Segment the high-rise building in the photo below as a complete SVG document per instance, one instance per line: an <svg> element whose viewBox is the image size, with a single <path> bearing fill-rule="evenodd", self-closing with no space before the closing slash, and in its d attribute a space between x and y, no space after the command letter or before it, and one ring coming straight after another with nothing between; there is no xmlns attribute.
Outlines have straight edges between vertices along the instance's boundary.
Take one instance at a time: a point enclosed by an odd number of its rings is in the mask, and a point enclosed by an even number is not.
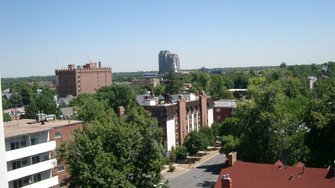
<svg viewBox="0 0 335 188"><path fill-rule="evenodd" d="M165 50L163 50L159 52L159 74L163 74L171 72L180 72L180 64L178 55L170 52L171 51Z"/></svg>
<svg viewBox="0 0 335 188"><path fill-rule="evenodd" d="M112 84L112 70L110 67L106 68L101 66L101 62L97 63L89 63L85 65L76 67L74 64L70 64L67 69L58 69L55 71L57 78L57 95L60 97L65 97L68 95L77 96L83 93L95 93L98 88L109 86Z"/></svg>

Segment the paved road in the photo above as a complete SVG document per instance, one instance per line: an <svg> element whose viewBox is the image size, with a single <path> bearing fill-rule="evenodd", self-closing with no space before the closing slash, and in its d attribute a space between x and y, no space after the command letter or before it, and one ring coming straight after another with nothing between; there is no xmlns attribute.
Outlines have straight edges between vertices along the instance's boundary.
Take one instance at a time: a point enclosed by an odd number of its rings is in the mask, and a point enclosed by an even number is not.
<svg viewBox="0 0 335 188"><path fill-rule="evenodd" d="M184 188L205 187L214 187L215 184L218 176L222 167L223 167L223 163L227 160L223 154L218 154L201 165L185 173L173 178L169 179L169 186L172 188Z"/></svg>

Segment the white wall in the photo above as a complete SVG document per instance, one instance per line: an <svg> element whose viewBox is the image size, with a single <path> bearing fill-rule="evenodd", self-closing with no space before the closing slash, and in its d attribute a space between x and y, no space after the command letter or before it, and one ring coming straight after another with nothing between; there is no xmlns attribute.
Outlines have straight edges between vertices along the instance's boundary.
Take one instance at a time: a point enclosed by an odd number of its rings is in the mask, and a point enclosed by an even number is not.
<svg viewBox="0 0 335 188"><path fill-rule="evenodd" d="M213 125L214 119L213 121L214 117L212 116L214 116L213 112L213 108L209 109L208 110L208 127L211 127L212 123Z"/></svg>
<svg viewBox="0 0 335 188"><path fill-rule="evenodd" d="M4 129L3 124L3 120L2 103L2 95L1 90L2 92L1 85L1 81L0 83L0 187L3 188L8 188L7 173L6 163L5 146ZM1 79L1 74L0 76L0 81Z"/></svg>
<svg viewBox="0 0 335 188"><path fill-rule="evenodd" d="M172 119L167 119L166 123L167 139L167 146L166 150L169 151L171 151L172 146L173 147L175 148L176 146L176 142L175 125L175 120L174 118Z"/></svg>

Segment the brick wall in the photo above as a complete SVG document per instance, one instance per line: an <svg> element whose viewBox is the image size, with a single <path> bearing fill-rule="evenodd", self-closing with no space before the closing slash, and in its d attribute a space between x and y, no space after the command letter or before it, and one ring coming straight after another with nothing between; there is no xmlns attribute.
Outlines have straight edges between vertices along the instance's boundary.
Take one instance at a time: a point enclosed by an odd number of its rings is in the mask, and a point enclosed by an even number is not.
<svg viewBox="0 0 335 188"><path fill-rule="evenodd" d="M182 145L184 142L184 138L185 138L187 134L186 125L187 125L186 118L187 114L186 109L186 102L183 96L181 95L179 96L178 105L178 110L179 128L179 139L180 143L178 144Z"/></svg>
<svg viewBox="0 0 335 188"><path fill-rule="evenodd" d="M74 123L72 124L70 123L62 127L59 127L49 131L49 136L50 140L55 140L57 148L59 147L62 141L68 141L73 139L73 133L75 129L82 129L83 127L82 123ZM58 176L60 185L67 177L68 179L69 175L66 171L62 171L58 172L57 168L63 166L66 168L65 164L63 161L62 163L58 163L57 167L55 167L52 171L53 176ZM55 157L56 155L56 151L52 151L52 156ZM56 137L60 135L58 134L61 133L61 135L60 137Z"/></svg>
<svg viewBox="0 0 335 188"><path fill-rule="evenodd" d="M200 107L201 123L201 127L207 127L208 125L208 116L207 101L207 97L203 91L202 94L200 96Z"/></svg>

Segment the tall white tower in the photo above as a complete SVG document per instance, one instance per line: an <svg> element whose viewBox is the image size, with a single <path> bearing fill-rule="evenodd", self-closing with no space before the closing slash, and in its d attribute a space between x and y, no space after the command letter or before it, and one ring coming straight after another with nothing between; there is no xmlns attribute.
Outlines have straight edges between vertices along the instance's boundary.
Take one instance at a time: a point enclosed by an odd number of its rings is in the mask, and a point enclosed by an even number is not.
<svg viewBox="0 0 335 188"><path fill-rule="evenodd" d="M8 188L7 173L6 159L5 146L5 138L4 134L3 117L2 104L1 81L1 73L0 76L0 187L7 188Z"/></svg>

